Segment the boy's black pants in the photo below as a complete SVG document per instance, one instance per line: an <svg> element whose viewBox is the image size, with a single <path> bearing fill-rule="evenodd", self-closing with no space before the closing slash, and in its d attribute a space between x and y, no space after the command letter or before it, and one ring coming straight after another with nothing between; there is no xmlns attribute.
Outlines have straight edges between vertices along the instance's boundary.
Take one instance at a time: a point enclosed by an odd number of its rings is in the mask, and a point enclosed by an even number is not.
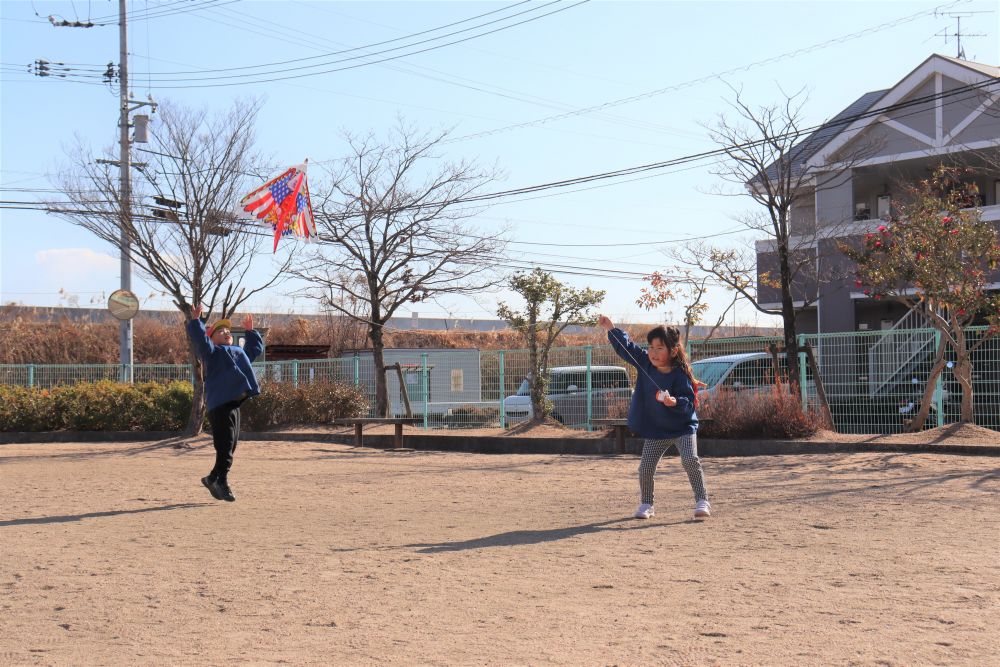
<svg viewBox="0 0 1000 667"><path fill-rule="evenodd" d="M216 452L216 462L210 474L211 478L225 480L233 462L233 456L238 442L240 430L240 406L243 400L238 400L223 404L209 411L208 415L212 430L214 445Z"/></svg>

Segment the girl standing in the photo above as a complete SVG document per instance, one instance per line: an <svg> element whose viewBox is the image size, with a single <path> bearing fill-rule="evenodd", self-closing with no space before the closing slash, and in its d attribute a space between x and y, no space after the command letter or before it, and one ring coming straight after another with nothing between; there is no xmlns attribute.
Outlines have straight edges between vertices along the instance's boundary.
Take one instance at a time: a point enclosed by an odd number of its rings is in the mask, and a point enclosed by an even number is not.
<svg viewBox="0 0 1000 667"><path fill-rule="evenodd" d="M637 368L638 374L628 415L629 428L644 439L639 471L640 504L635 513L636 518L648 519L654 515L654 474L659 461L670 445L676 445L696 501L694 512L695 519L706 519L711 513L701 463L697 453L696 381L688 363L677 328L658 326L647 333L648 352L632 342L624 331L615 327L608 317L600 315L597 324L607 331L610 343L621 358Z"/></svg>

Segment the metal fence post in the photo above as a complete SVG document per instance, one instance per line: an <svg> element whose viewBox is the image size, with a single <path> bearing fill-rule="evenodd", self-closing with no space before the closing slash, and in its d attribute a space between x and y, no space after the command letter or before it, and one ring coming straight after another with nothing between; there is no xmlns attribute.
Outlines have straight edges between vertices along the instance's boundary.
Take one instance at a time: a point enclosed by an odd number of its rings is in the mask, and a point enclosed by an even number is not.
<svg viewBox="0 0 1000 667"><path fill-rule="evenodd" d="M499 393L499 421L501 429L505 429L506 425L504 404L505 398L505 354L503 350L498 350Z"/></svg>
<svg viewBox="0 0 1000 667"><path fill-rule="evenodd" d="M299 360L295 359L291 361L292 363L293 387L298 388L299 384Z"/></svg>
<svg viewBox="0 0 1000 667"><path fill-rule="evenodd" d="M943 384L944 368L938 374L935 381L936 385L935 392L936 400L935 398L937 417L937 426L944 426ZM941 334L940 330L935 330L935 345L934 350L939 349Z"/></svg>
<svg viewBox="0 0 1000 667"><path fill-rule="evenodd" d="M356 387L360 385L360 359L359 355L355 352L354 359L354 369L353 367L354 375L354 383Z"/></svg>
<svg viewBox="0 0 1000 667"><path fill-rule="evenodd" d="M807 374L806 370L807 361L805 353L801 351L805 347L806 339L805 334L797 334L798 358L800 394L801 403L804 411L808 407ZM818 349L815 351L818 359Z"/></svg>
<svg viewBox="0 0 1000 667"><path fill-rule="evenodd" d="M587 395L586 408L587 428L588 432L593 430L592 420L593 416L593 395L592 390L593 386L592 379L592 356L593 346L589 345L585 346L586 366L586 389Z"/></svg>
<svg viewBox="0 0 1000 667"><path fill-rule="evenodd" d="M428 355L426 352L421 354L422 368L422 377L423 406L423 425L425 429L429 428L429 381L427 361Z"/></svg>
<svg viewBox="0 0 1000 667"><path fill-rule="evenodd" d="M28 369L28 387L31 388L34 386L35 367L34 364L29 364Z"/></svg>

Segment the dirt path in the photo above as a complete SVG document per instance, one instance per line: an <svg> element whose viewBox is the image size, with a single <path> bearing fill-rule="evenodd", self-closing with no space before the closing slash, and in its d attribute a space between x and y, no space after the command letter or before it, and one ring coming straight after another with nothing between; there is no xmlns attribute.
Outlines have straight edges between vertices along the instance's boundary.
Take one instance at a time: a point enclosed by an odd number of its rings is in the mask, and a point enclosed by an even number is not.
<svg viewBox="0 0 1000 667"><path fill-rule="evenodd" d="M519 456L421 452L402 454L313 443L244 442L232 477L237 503L214 502L197 480L211 465L211 447L203 438L190 450L155 444L87 445L8 445L0 448L0 665L197 665L276 664L314 665L869 664L995 664L1000 611L1000 460L987 457L886 454L766 457L704 460L715 516L704 524L690 521L692 499L675 458L660 465L656 518L647 522L627 519L636 504L636 458Z"/></svg>

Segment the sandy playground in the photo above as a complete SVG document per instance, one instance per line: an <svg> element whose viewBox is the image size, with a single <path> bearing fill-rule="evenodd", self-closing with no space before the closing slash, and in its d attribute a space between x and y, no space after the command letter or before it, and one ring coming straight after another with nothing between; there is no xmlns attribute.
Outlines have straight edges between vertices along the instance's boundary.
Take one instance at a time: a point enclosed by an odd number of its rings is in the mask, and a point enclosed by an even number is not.
<svg viewBox="0 0 1000 667"><path fill-rule="evenodd" d="M647 522L628 518L637 503L636 457L493 455L427 452L396 453L341 445L262 441L241 443L232 477L237 503L215 502L198 481L211 465L212 447L204 436L187 445L175 443L0 445L0 665L661 665L997 665L1000 618L1000 459L982 456L883 453L703 459L715 515L703 524L691 520L691 493L676 458L664 459L657 480L657 516Z"/></svg>

